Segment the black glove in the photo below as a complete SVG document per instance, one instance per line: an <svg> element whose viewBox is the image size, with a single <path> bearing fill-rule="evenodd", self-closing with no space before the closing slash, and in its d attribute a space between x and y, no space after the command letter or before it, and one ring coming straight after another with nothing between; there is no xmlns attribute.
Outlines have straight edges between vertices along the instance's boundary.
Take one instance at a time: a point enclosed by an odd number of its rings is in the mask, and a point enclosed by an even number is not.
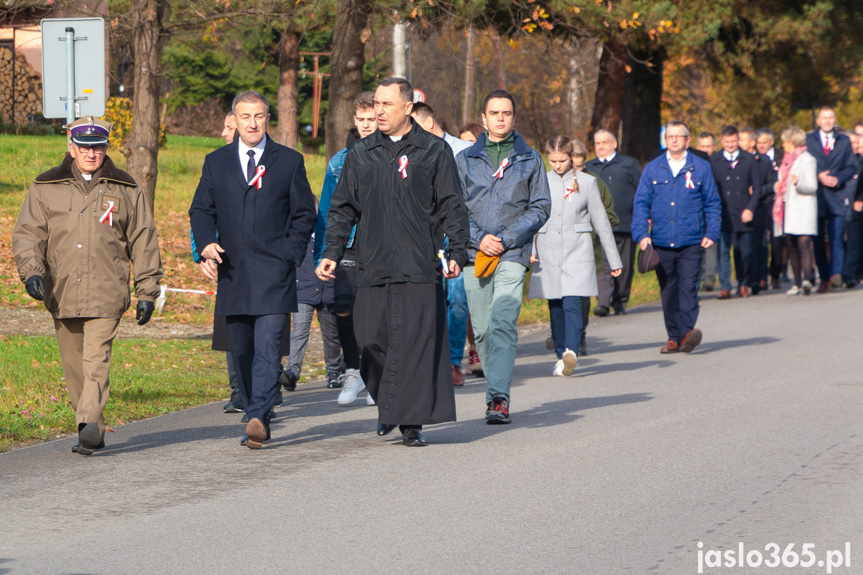
<svg viewBox="0 0 863 575"><path fill-rule="evenodd" d="M28 294L33 298L40 301L44 300L45 287L43 277L35 274L25 281L25 287Z"/></svg>
<svg viewBox="0 0 863 575"><path fill-rule="evenodd" d="M138 326L144 325L149 322L155 308L154 302L152 301L139 300L137 304L136 313L136 318Z"/></svg>

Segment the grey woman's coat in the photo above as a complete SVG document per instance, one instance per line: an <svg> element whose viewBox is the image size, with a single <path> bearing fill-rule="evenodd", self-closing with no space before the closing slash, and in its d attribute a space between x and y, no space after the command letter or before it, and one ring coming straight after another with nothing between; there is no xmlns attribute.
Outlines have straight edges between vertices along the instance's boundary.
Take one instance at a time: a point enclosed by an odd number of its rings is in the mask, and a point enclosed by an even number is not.
<svg viewBox="0 0 863 575"><path fill-rule="evenodd" d="M534 238L533 253L540 261L534 264L529 290L529 298L559 299L565 296L597 296L596 268L591 233L591 223L597 234L612 269L620 269L622 265L610 224L600 194L596 178L580 171L574 176L572 170L561 176L550 170L548 176L552 205L550 217ZM579 191L567 195L576 176Z"/></svg>

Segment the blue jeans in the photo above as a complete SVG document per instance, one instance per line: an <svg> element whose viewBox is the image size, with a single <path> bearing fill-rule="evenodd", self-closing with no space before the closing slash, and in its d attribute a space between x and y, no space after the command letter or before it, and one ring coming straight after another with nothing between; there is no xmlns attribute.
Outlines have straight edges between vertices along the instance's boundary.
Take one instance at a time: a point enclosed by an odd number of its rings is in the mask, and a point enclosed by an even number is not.
<svg viewBox="0 0 863 575"><path fill-rule="evenodd" d="M448 320L449 341L450 345L451 364L455 366L461 366L467 333L468 309L467 297L464 285L464 276L460 274L458 278L446 280L447 286Z"/></svg>
<svg viewBox="0 0 863 575"><path fill-rule="evenodd" d="M577 353L583 331L582 296L565 296L561 299L548 299L552 336L557 357L561 359L564 352L568 349Z"/></svg>
<svg viewBox="0 0 863 575"><path fill-rule="evenodd" d="M498 395L509 401L518 341L518 328L517 323L521 308L524 280L527 268L519 263L505 261L500 263L490 277L476 279L474 268L468 267L464 276L464 280L478 352L487 378L486 403L490 403L493 396Z"/></svg>

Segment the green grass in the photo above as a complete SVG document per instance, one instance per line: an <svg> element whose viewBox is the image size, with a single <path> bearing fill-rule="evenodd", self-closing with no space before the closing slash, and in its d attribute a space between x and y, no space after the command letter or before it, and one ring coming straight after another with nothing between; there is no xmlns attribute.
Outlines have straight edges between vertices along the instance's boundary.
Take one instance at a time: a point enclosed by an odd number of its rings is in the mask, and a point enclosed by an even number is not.
<svg viewBox="0 0 863 575"><path fill-rule="evenodd" d="M175 340L117 339L113 345L110 397L104 413L106 424L111 426L164 414L214 401L229 395L223 354L210 352L209 340ZM0 354L3 358L3 369L0 378L0 453L18 444L55 438L72 432L75 428L75 415L68 398L56 340L51 336L23 337L0 337Z"/></svg>
<svg viewBox="0 0 863 575"><path fill-rule="evenodd" d="M169 136L166 147L159 152L159 168L155 204L155 219L159 235L164 273L163 285L195 289L213 289L213 284L201 275L192 260L189 233L188 208L197 186L205 155L224 144L220 138ZM66 149L66 139L62 136L28 136L0 135L0 240L0 306L40 308L41 304L27 297L16 270L12 256L11 236L20 208L29 185L37 175L59 164ZM163 315L166 320L204 325L211 323L215 298L200 295L171 293ZM319 196L322 187L326 166L325 157L318 155L306 155L305 160L307 173L312 191ZM109 155L120 169L126 169L126 159L116 150L109 150Z"/></svg>

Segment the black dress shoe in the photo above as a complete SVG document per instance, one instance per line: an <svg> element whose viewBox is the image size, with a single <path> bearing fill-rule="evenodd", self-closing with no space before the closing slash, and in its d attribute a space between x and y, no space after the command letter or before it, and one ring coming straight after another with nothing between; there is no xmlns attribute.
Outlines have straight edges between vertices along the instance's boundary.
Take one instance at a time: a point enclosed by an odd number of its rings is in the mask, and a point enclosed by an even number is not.
<svg viewBox="0 0 863 575"><path fill-rule="evenodd" d="M403 445L411 447L416 447L427 446L428 444L423 435L420 428L412 427L404 430L403 433Z"/></svg>
<svg viewBox="0 0 863 575"><path fill-rule="evenodd" d="M93 452L104 447L104 440L101 432L99 429L98 424L94 422L79 425L79 433L78 435L79 443L77 452L82 455L92 455Z"/></svg>
<svg viewBox="0 0 863 575"><path fill-rule="evenodd" d="M598 317L605 317L609 315L609 307L601 305L599 305L594 308L594 315Z"/></svg>
<svg viewBox="0 0 863 575"><path fill-rule="evenodd" d="M74 443L72 446L71 450L74 454L79 452L80 443ZM103 449L105 446L104 440L100 442L100 444L94 449L98 450L99 449Z"/></svg>
<svg viewBox="0 0 863 575"><path fill-rule="evenodd" d="M279 378L279 382L286 390L293 393L296 389L298 381L298 376L292 371L287 370L283 370Z"/></svg>
<svg viewBox="0 0 863 575"><path fill-rule="evenodd" d="M385 436L392 432L397 426L396 424L377 424L377 436Z"/></svg>

